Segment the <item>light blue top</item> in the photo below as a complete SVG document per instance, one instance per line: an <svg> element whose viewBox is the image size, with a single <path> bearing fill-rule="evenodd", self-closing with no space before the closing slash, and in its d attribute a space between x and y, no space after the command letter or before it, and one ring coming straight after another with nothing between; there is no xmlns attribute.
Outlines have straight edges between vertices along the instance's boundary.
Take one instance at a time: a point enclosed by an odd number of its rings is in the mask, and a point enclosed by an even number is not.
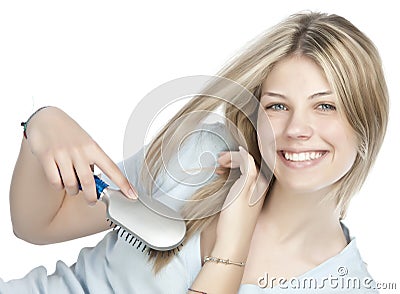
<svg viewBox="0 0 400 294"><path fill-rule="evenodd" d="M129 244L114 232L109 232L95 247L82 249L75 264L69 267L62 261L57 262L56 270L53 274L49 275L44 267L35 268L23 278L6 282L0 279L0 293L71 293L75 294L84 293L104 293L173 294L186 293L199 272L201 268L200 243L200 234L196 234L186 242L178 254L156 276L152 272L152 265L147 260L147 256ZM273 288L247 284L241 285L239 294L266 293L379 293L375 290L368 290L362 287L364 279L368 283L372 280L362 259L357 248L356 241L353 237L341 252L315 268L300 276L298 281L290 280L286 287L275 282ZM220 123L207 125L207 131L199 132L191 137L189 143L180 152L179 159L184 168L192 168L198 166L197 158L206 151L210 151L216 157L218 152L232 147L232 141L226 145L214 136L216 133L224 134L224 126ZM160 189L156 189L154 196L162 201L175 208L179 208L179 202L170 202L160 191L165 191L182 199L188 199L200 186L179 184L174 180L165 176L160 182ZM141 187L137 180L137 176L143 155L143 151L137 153L127 161L125 165L130 180L138 190L140 195ZM289 285L295 286L305 278L308 278L308 284L319 287L325 282L325 289L298 290L294 289ZM357 284L357 278L360 282L362 289L358 290L342 286L350 281L350 285ZM201 164L217 164L207 158ZM345 235L348 230L344 227ZM317 282L309 279L317 279Z"/></svg>

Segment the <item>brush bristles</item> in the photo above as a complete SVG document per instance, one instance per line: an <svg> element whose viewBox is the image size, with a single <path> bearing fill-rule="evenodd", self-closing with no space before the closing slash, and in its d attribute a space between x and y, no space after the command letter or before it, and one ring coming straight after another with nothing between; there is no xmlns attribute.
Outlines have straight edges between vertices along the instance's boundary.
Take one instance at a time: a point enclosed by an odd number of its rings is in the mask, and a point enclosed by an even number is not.
<svg viewBox="0 0 400 294"><path fill-rule="evenodd" d="M108 222L113 231L115 231L119 238L121 238L125 235L125 241L130 244L137 249L144 253L146 251L148 256L149 255L153 256L157 256L161 253L161 257L168 257L172 254L177 255L180 251L180 247L182 247L183 243L179 244L176 248L170 250L162 251L156 250L149 247L139 239L135 237L135 236L128 232L122 227L116 224L112 221L109 219L107 219Z"/></svg>

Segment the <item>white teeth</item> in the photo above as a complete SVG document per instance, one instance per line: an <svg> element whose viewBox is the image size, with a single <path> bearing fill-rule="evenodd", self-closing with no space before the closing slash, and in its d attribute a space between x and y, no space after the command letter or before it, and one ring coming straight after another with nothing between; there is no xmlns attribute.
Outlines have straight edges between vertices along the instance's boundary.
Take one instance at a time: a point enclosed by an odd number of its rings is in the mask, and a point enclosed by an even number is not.
<svg viewBox="0 0 400 294"><path fill-rule="evenodd" d="M303 152L297 153L287 152L283 151L283 154L286 160L291 161L299 162L304 161L314 160L320 158L325 153L323 152Z"/></svg>

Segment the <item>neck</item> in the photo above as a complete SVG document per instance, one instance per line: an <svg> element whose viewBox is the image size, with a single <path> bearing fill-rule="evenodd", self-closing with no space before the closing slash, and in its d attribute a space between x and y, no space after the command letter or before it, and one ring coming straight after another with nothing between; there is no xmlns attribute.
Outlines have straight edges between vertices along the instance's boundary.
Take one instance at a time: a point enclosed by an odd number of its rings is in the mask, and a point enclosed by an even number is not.
<svg viewBox="0 0 400 294"><path fill-rule="evenodd" d="M271 192L264 204L263 211L261 215L263 224L279 243L283 244L289 242L314 244L334 238L340 238L342 242L344 238L340 225L339 218L339 212L336 208L336 204L334 199L327 199L327 195L329 191L322 190L304 194L300 193L296 193L283 187L276 181Z"/></svg>

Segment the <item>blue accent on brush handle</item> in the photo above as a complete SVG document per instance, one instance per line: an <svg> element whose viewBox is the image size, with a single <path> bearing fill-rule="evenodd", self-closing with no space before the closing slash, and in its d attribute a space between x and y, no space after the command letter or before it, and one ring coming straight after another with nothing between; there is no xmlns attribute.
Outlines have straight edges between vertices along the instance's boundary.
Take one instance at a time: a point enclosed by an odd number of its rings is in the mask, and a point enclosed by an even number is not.
<svg viewBox="0 0 400 294"><path fill-rule="evenodd" d="M105 188L106 188L110 185L107 184L98 177L99 176L94 175L96 185L97 197L99 199L101 194Z"/></svg>
<svg viewBox="0 0 400 294"><path fill-rule="evenodd" d="M103 181L96 175L94 175L95 182L96 186L97 199L99 199L101 194L105 188L107 188L109 185ZM79 189L82 190L82 187L80 183L79 184Z"/></svg>

